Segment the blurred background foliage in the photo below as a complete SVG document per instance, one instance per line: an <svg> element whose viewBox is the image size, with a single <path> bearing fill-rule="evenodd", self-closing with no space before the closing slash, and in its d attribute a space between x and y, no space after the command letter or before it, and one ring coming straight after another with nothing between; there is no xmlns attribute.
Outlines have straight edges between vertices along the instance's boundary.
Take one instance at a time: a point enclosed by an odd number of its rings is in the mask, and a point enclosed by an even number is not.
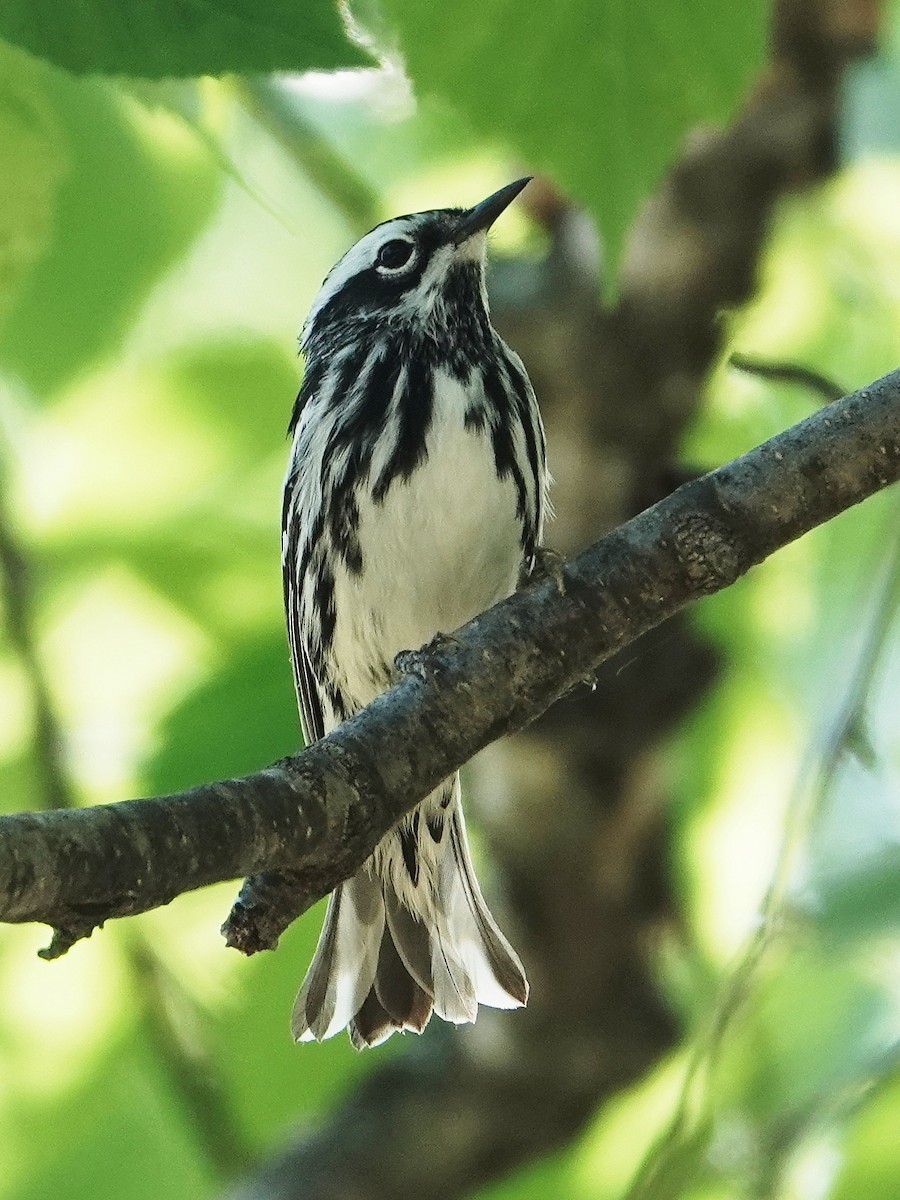
<svg viewBox="0 0 900 1200"><path fill-rule="evenodd" d="M25 2L3 6L0 49L0 546L6 619L0 651L0 794L8 810L159 793L258 767L295 748L299 737L280 612L278 512L287 418L299 380L294 339L318 282L367 225L400 211L474 201L524 167L543 171L593 215L612 264L634 214L697 121L727 120L764 58L767 5L567 0L556 7L390 0L356 9L368 49L348 40L330 2L232 4L224 21L195 22L192 4L152 7L95 2L48 14ZM668 747L667 768L679 798L671 814L671 864L686 918L658 951L660 980L685 1029L682 1046L650 1076L603 1108L577 1142L483 1193L484 1200L534 1197L893 1198L900 1192L900 850L900 669L898 496L890 491L796 544L694 614L724 654L720 685ZM218 932L233 886L182 897L165 910L107 928L51 966L34 956L43 939L34 928L4 929L0 943L0 1200L208 1198L304 1118L321 1117L400 1042L357 1056L344 1039L297 1049L287 1038L289 1005L318 931L319 911L295 924L277 953L246 961L224 951ZM900 21L891 6L881 54L849 78L842 103L843 167L830 183L780 205L755 301L728 316L730 351L807 363L849 390L897 366L900 321ZM691 468L713 466L805 415L822 398L808 388L747 377L721 362L682 457ZM496 254L541 255L542 234L512 210L496 237ZM273 82L209 75L291 71ZM323 74L373 61L376 45L387 66Z"/></svg>

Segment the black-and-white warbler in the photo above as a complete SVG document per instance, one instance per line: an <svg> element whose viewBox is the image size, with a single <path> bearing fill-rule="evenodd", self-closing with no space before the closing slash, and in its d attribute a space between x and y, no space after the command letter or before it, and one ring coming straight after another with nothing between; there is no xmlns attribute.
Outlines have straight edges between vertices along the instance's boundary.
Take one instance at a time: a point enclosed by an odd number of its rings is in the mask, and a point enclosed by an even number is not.
<svg viewBox="0 0 900 1200"><path fill-rule="evenodd" d="M541 537L548 481L541 418L525 368L490 325L484 279L486 231L529 181L521 178L470 209L442 209L401 216L377 226L350 249L326 277L304 326L305 374L290 425L294 440L283 495L283 574L289 639L305 737L316 740L392 683L395 655L455 629L514 589L523 567L529 570ZM384 838L359 873L332 893L316 952L294 1007L292 1029L296 1040L326 1039L346 1026L356 1047L377 1044L396 1030L422 1031L433 1011L455 1024L475 1020L479 1003L501 1008L524 1005L529 987L520 961L489 913L471 865L457 775L434 792Z"/></svg>

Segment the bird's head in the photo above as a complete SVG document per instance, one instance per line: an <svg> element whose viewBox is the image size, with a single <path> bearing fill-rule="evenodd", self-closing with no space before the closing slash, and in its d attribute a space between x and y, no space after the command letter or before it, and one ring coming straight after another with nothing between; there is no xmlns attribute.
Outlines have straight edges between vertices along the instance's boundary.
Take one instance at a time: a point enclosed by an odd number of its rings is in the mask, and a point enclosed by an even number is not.
<svg viewBox="0 0 900 1200"><path fill-rule="evenodd" d="M366 327L401 326L436 337L453 336L461 322L466 327L474 321L487 327L487 304L484 286L484 265L488 228L528 183L530 176L511 182L471 208L432 210L393 218L375 227L347 251L324 280L304 325L301 346L306 352L334 349L352 337L364 336Z"/></svg>

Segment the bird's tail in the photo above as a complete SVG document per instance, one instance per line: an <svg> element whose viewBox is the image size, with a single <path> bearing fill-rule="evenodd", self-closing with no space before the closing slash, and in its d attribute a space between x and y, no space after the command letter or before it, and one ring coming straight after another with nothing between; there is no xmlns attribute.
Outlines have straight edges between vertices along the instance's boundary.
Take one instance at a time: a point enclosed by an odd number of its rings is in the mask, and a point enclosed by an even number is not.
<svg viewBox="0 0 900 1200"><path fill-rule="evenodd" d="M525 1005L529 989L522 964L487 909L471 863L457 777L427 799L384 839L364 867L331 895L316 952L294 1006L291 1029L296 1040L322 1040L347 1027L356 1048L377 1044L398 1030L422 1031L434 1010L441 1018L458 1024L475 1020L479 1003L504 1009Z"/></svg>

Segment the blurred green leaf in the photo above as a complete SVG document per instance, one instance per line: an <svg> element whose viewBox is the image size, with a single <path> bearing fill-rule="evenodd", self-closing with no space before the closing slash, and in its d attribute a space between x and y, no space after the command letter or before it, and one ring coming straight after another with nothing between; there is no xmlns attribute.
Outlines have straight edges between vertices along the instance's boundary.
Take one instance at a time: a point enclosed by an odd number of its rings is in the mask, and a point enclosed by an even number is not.
<svg viewBox="0 0 900 1200"><path fill-rule="evenodd" d="M900 848L892 847L885 849L861 869L832 879L817 879L817 894L814 913L818 924L826 935L841 939L853 939L897 932L900 927Z"/></svg>
<svg viewBox="0 0 900 1200"><path fill-rule="evenodd" d="M763 61L768 5L762 0L723 5L717 0L690 0L673 6L669 0L564 0L552 8L524 7L501 0L461 0L451 6L424 0L384 0L388 28L395 30L418 93L438 95L465 114L481 137L506 142L527 168L545 172L596 217L614 262L637 207L675 157L681 139L697 123L727 119Z"/></svg>
<svg viewBox="0 0 900 1200"><path fill-rule="evenodd" d="M290 1015L295 995L313 955L324 916L324 902L306 913L281 936L277 952L257 955L238 964L228 1003L221 1008L211 1035L235 1110L251 1137L270 1145L274 1131L283 1131L301 1119L319 1119L355 1084L405 1049L400 1037L379 1048L379 1055L358 1054L346 1036L338 1036L319 1044L294 1044L289 1033ZM223 944L221 954L234 955ZM227 902L220 916L226 916Z"/></svg>
<svg viewBox="0 0 900 1200"><path fill-rule="evenodd" d="M672 1140L672 1146L666 1153L662 1170L655 1170L655 1160L651 1160L651 1168L645 1172L641 1171L631 1184L623 1200L676 1200L687 1195L691 1185L705 1179L709 1172L708 1157L711 1128L704 1124L699 1128Z"/></svg>
<svg viewBox="0 0 900 1200"><path fill-rule="evenodd" d="M47 90L48 72L44 65L0 42L0 316L7 310L12 294L44 252L51 235L57 191L66 169L68 154L67 139Z"/></svg>
<svg viewBox="0 0 900 1200"><path fill-rule="evenodd" d="M25 1172L13 1194L0 1183L0 1195L14 1194L17 1200L45 1200L49 1197L114 1197L118 1200L155 1200L163 1195L185 1200L206 1200L213 1192L215 1178L194 1145L178 1101L160 1082L160 1070L144 1037L133 1036L111 1044L82 1086L46 1101L19 1105L10 1135L30 1151ZM47 1128L55 1129L54 1137L46 1138Z"/></svg>
<svg viewBox="0 0 900 1200"><path fill-rule="evenodd" d="M143 767L142 774L149 794L164 794L211 778L227 778L264 767L277 758L296 751L302 742L293 688L286 637L279 626L269 637L255 639L251 645L235 647L215 674L170 712L160 731L160 749Z"/></svg>
<svg viewBox="0 0 900 1200"><path fill-rule="evenodd" d="M220 438L227 439L233 448L236 468L245 472L250 463L281 449L287 455L287 421L301 376L292 343L281 344L246 333L239 337L213 338L179 349L163 367L169 385L183 403Z"/></svg>
<svg viewBox="0 0 900 1200"><path fill-rule="evenodd" d="M550 1154L529 1165L520 1173L488 1185L477 1192L477 1200L541 1200L549 1196L573 1196L573 1154L570 1146L562 1151Z"/></svg>
<svg viewBox="0 0 900 1200"><path fill-rule="evenodd" d="M897 1136L897 1121L900 1110L900 1078L895 1071L876 1088L850 1122L842 1147L842 1162L831 1200L894 1200L900 1192L900 1140Z"/></svg>
<svg viewBox="0 0 900 1200"><path fill-rule="evenodd" d="M216 74L319 70L372 64L364 52L348 40L336 4L330 0L305 0L301 9L291 0L232 0L214 5L197 0L92 0L74 5L60 5L52 0L10 0L0 8L0 36L76 74L97 73L156 78Z"/></svg>
<svg viewBox="0 0 900 1200"><path fill-rule="evenodd" d="M739 1059L743 1063L742 1101L761 1123L811 1114L826 1106L842 1089L866 1077L880 1049L879 1031L890 1018L890 1003L875 981L867 978L851 955L833 954L800 940L780 946L764 969L757 992L751 996L742 1021L730 1032L733 1044L724 1054L734 1053L732 1079L740 1078Z"/></svg>
<svg viewBox="0 0 900 1200"><path fill-rule="evenodd" d="M111 351L129 329L149 289L184 251L211 216L221 180L209 155L175 119L165 114L150 114L100 81L75 81L58 71L46 71L32 82L27 103L47 110L69 152L70 168L57 191L49 246L20 289L0 331L0 366L20 376L38 395L50 393L100 356ZM29 197L47 173L46 155L20 159L12 187Z"/></svg>

